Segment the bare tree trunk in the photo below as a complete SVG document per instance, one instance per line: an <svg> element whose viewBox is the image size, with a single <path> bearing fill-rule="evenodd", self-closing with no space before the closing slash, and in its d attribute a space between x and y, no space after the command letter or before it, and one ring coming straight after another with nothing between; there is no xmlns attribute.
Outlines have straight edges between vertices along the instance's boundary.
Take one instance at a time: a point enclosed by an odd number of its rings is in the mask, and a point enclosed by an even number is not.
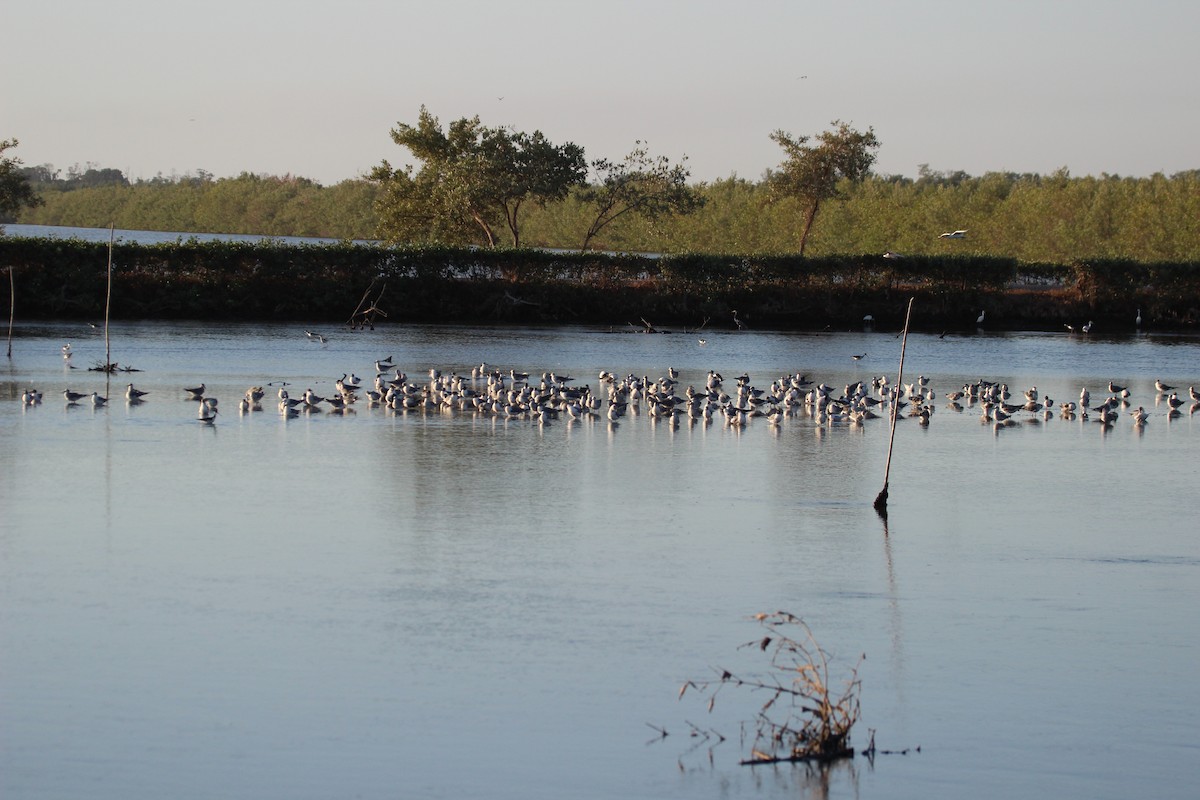
<svg viewBox="0 0 1200 800"><path fill-rule="evenodd" d="M484 232L489 248L494 248L496 243L494 234L490 226L482 217L478 212L471 211L471 217L480 227Z"/></svg>
<svg viewBox="0 0 1200 800"><path fill-rule="evenodd" d="M814 199L810 208L807 214L801 236L799 248L799 256L803 256L807 239L819 207L819 199Z"/></svg>
<svg viewBox="0 0 1200 800"><path fill-rule="evenodd" d="M520 244L518 221L518 217L521 201L517 200L511 210L505 205L505 210L506 220L513 239L513 247L518 248Z"/></svg>

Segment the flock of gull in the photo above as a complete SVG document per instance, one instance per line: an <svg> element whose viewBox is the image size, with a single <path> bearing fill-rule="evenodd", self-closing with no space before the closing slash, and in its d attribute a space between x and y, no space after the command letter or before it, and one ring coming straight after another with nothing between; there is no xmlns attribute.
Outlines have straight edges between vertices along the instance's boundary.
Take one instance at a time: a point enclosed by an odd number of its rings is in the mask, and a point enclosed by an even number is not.
<svg viewBox="0 0 1200 800"><path fill-rule="evenodd" d="M743 427L758 417L775 426L790 417L803 417L820 424L860 425L880 417L915 418L920 425L930 425L938 396L925 376L896 388L885 375L839 387L815 382L802 373L781 375L757 386L746 373L729 380L710 369L702 384L681 385L678 371L669 367L661 378L598 372L597 389L570 376L547 371L537 375L482 364L466 373L430 369L427 378L413 379L388 358L375 361L375 379L367 385L356 375L345 373L333 382L334 390L321 397L310 388L293 396L282 381L275 392L278 412L285 418L314 413L347 414L362 406L402 413L460 412L543 423L556 419L578 420L603 417L615 423L627 414L646 414L649 418ZM1056 402L1033 386L1014 396L1006 383L980 379L945 394L948 409L958 412L978 406L982 421L998 428L1051 417L1092 420L1111 427L1125 413L1135 426L1145 426L1150 414L1143 405L1132 409L1129 389L1110 382L1095 404L1088 388L1082 388L1078 401ZM196 420L214 425L220 405L203 384L182 389L183 398L197 403ZM1177 388L1156 380L1156 404L1166 403L1168 416L1181 415L1187 402ZM267 392L264 386L251 386L237 404L239 414L262 411ZM67 389L62 392L68 406L87 402L98 409L109 401L94 391L89 394ZM148 394L129 383L123 396L129 405L142 404ZM30 388L21 395L24 406L40 405L43 394ZM1192 414L1200 407L1200 391L1188 386Z"/></svg>

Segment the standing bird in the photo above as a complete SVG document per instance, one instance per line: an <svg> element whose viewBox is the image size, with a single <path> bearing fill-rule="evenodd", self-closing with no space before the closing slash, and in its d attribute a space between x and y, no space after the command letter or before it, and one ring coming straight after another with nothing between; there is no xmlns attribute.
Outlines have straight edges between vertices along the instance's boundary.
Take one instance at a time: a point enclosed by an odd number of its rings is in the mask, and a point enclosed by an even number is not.
<svg viewBox="0 0 1200 800"><path fill-rule="evenodd" d="M1170 392L1175 391L1176 387L1167 385L1162 382L1161 379L1156 379L1155 384L1156 390L1160 393L1166 393Z"/></svg>
<svg viewBox="0 0 1200 800"><path fill-rule="evenodd" d="M1086 334L1091 332L1093 325L1093 321L1089 320L1090 321L1081 327L1081 331Z"/></svg>
<svg viewBox="0 0 1200 800"><path fill-rule="evenodd" d="M198 387L190 388L185 388L184 391L189 394L189 399L199 401L203 399L206 384L202 383Z"/></svg>
<svg viewBox="0 0 1200 800"><path fill-rule="evenodd" d="M148 394L148 392L135 389L133 384L129 383L125 395L128 401L140 401L142 397Z"/></svg>
<svg viewBox="0 0 1200 800"><path fill-rule="evenodd" d="M1140 329L1142 322L1142 316L1139 308L1138 307L1137 312L1135 319L1135 327Z"/></svg>
<svg viewBox="0 0 1200 800"><path fill-rule="evenodd" d="M64 397L68 404L76 404L80 400L84 399L87 395L80 393L76 393L68 389L63 392Z"/></svg>
<svg viewBox="0 0 1200 800"><path fill-rule="evenodd" d="M218 413L216 398L205 398L200 402L197 419L202 423L211 424L215 421L215 418Z"/></svg>
<svg viewBox="0 0 1200 800"><path fill-rule="evenodd" d="M986 313L986 310L982 310L977 318L976 323L978 325L982 325L984 321Z"/></svg>
<svg viewBox="0 0 1200 800"><path fill-rule="evenodd" d="M99 396L97 392L93 391L91 394L91 398L93 406L98 408L104 406L107 402L107 398Z"/></svg>

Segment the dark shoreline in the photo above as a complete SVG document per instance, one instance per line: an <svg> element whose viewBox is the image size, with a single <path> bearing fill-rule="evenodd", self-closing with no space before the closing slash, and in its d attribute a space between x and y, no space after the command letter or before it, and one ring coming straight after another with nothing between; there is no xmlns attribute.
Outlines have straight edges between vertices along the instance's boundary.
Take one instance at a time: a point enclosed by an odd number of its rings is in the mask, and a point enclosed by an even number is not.
<svg viewBox="0 0 1200 800"><path fill-rule="evenodd" d="M583 324L633 332L687 332L703 328L734 329L736 320L749 328L797 331L899 329L909 297L916 298L913 329L931 333L988 330L1063 330L1093 321L1095 333L1132 333L1140 310L1143 330L1191 332L1200 327L1200 264L1146 264L1122 260L1063 265L1022 263L1005 258L963 257L888 259L874 254L805 260L791 255L760 257L701 255L665 256L427 247L396 248L346 243L291 245L274 242L207 242L189 241L150 245L119 243L113 248L113 318L321 322L327 324L402 322L552 325ZM16 317L26 319L95 319L103 316L109 245L75 240L0 237L0 268L15 267ZM983 326L975 324L980 311L987 311Z"/></svg>

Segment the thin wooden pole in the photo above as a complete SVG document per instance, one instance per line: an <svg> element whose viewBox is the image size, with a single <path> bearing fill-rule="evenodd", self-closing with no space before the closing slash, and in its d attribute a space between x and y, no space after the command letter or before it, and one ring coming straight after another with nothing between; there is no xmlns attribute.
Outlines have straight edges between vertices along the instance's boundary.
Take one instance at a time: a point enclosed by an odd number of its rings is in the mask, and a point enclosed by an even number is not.
<svg viewBox="0 0 1200 800"><path fill-rule="evenodd" d="M112 286L112 272L114 237L114 224L110 222L110 233L107 274L107 288L105 314L105 337L106 349L105 372L110 373L112 369L109 328L109 322Z"/></svg>
<svg viewBox="0 0 1200 800"><path fill-rule="evenodd" d="M899 391L902 384L906 345L912 308L915 298L910 298L906 315L903 332L902 346L897 380L894 389L896 396L892 399L891 418L891 430L883 487L873 503L877 513L886 520L887 512L888 485L894 445L894 440L900 396Z"/></svg>
<svg viewBox="0 0 1200 800"><path fill-rule="evenodd" d="M12 342L15 313L15 281L14 276L15 268L11 264L8 269L10 280L10 317L8 329L7 352L7 356L11 361L12 349Z"/></svg>

